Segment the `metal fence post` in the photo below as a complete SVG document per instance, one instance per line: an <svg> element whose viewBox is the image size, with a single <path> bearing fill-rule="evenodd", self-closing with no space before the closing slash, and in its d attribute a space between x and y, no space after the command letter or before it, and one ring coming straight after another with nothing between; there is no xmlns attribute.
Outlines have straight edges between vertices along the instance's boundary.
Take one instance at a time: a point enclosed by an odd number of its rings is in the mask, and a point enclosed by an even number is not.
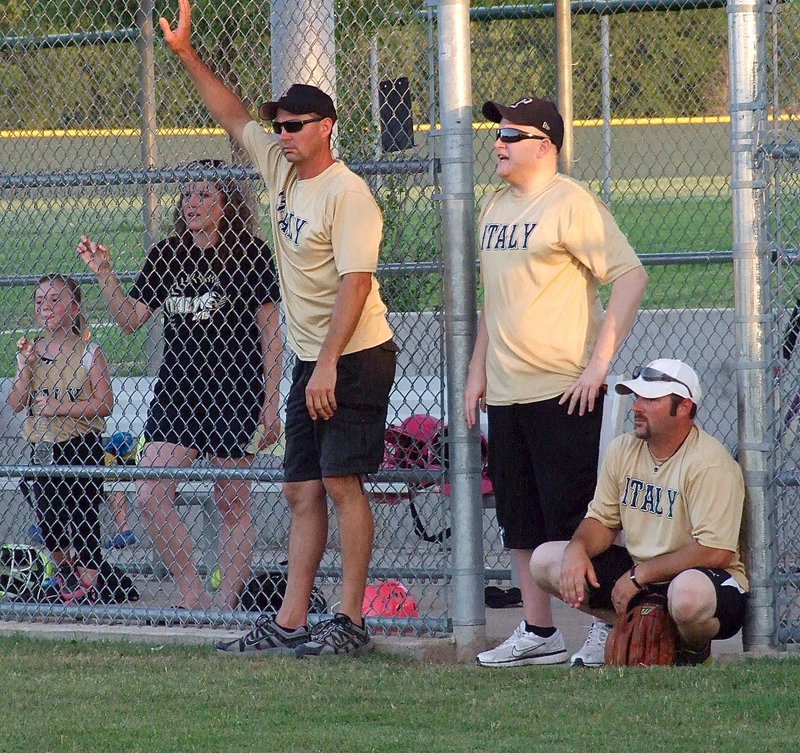
<svg viewBox="0 0 800 753"><path fill-rule="evenodd" d="M571 15L571 5L570 0L556 0L555 15L556 57L557 79L557 99L558 107L564 121L564 137L562 147L559 153L559 170L566 175L572 175L574 163L573 105Z"/></svg>
<svg viewBox="0 0 800 753"><path fill-rule="evenodd" d="M270 5L272 84L272 94L278 98L292 83L303 83L315 85L326 91L336 101L335 25L333 3L329 0L274 0Z"/></svg>
<svg viewBox="0 0 800 753"><path fill-rule="evenodd" d="M457 659L465 662L485 647L485 618L482 589L484 574L482 543L482 511L479 448L476 431L469 432L465 424L462 397L476 328L475 285L474 201L469 10L469 0L439 0L439 38L441 138L441 197L444 268L446 362L452 494L453 540L452 564L453 604L453 629Z"/></svg>
<svg viewBox="0 0 800 753"><path fill-rule="evenodd" d="M601 133L602 145L602 194L604 202L610 206L612 198L612 164L611 141L611 63L610 40L610 19L608 15L600 15L601 66L601 99L602 121Z"/></svg>
<svg viewBox="0 0 800 753"><path fill-rule="evenodd" d="M136 21L139 32L137 47L140 62L141 108L141 133L140 150L143 170L155 170L158 166L158 159L154 46L154 0L141 0L136 17ZM158 239L159 231L158 211L159 207L158 186L153 184L144 184L143 189L143 241L145 254ZM157 317L153 317L147 324L147 337L146 346L147 372L152 375L157 374L160 358L161 324Z"/></svg>
<svg viewBox="0 0 800 753"><path fill-rule="evenodd" d="M762 6L741 0L728 0L732 182L734 283L735 287L735 333L737 357L739 461L743 468L747 493L746 516L747 546L745 554L751 589L748 616L743 637L745 648L768 647L774 640L774 601L770 544L772 540L769 510L773 501L770 487L772 447L770 436L772 402L767 383L771 362L771 298L769 280L769 259L764 250L764 235L759 213L759 199L764 190L757 166L758 138L764 115L763 61L759 59Z"/></svg>

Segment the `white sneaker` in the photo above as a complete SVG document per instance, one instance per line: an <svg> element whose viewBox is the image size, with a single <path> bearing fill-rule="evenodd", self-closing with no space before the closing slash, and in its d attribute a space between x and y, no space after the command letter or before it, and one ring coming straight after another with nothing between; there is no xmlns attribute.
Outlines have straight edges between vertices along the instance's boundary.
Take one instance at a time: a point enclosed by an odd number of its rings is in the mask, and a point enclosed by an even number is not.
<svg viewBox="0 0 800 753"><path fill-rule="evenodd" d="M581 649L571 656L570 663L572 667L602 667L604 664L604 659L605 645L612 626L600 621L594 621L590 627L585 641Z"/></svg>
<svg viewBox="0 0 800 753"><path fill-rule="evenodd" d="M547 639L526 631L523 620L511 636L495 648L478 654L475 661L479 666L496 667L516 666L538 664L558 664L566 661L567 655L562 633L558 630Z"/></svg>

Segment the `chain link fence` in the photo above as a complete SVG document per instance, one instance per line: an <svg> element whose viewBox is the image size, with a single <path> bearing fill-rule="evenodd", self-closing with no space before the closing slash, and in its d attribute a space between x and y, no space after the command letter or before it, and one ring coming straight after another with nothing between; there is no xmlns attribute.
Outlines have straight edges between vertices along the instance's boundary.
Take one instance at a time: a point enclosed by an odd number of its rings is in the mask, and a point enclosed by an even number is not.
<svg viewBox="0 0 800 753"><path fill-rule="evenodd" d="M154 17L176 15L174 4L121 1L86 4L75 0L9 0L0 16L0 130L5 148L0 149L2 374L6 392L14 375L17 339L41 332L34 320L35 282L45 273L73 274L82 283L87 327L108 358L115 401L101 436L142 433L160 361L161 311L130 335L115 328L94 279L74 252L83 233L111 247L113 264L126 290L136 277L152 244L174 233L174 208L187 180L237 180L255 207L255 234L272 245L262 181L209 116L185 73L164 45ZM417 607L393 616L376 603L369 612L372 627L436 635L449 631L451 547L449 501L442 471L447 421L444 367L442 247L439 213L438 58L435 2L368 3L358 0L332 5L199 0L193 5L194 40L205 58L252 109L294 80L314 81L335 92L339 119L334 141L340 157L367 180L384 214L384 238L378 275L401 352L388 423L401 427L424 426L430 454L421 468L385 468L370 483L377 534L370 579L372 585L398 580L406 585ZM725 5L717 1L573 3L575 175L601 194L648 267L650 282L641 314L613 369L620 374L659 355L683 358L697 366L707 397L700 417L705 428L735 450L736 407L730 169L727 109L727 33ZM211 491L214 480L251 479L252 523L243 534L253 545L252 570L283 575L289 519L280 491L281 445L259 454L248 471L215 468L207 463L160 472L179 481L177 507L186 534L179 544L196 565L212 604L200 613L171 610L181 596L142 521L134 490L154 469L134 464L88 472L105 478L99 541L126 545L103 550L103 558L131 575L141 600L93 610L109 619L218 622L243 626L253 616L229 607L213 589L220 586L219 509ZM552 5L480 2L471 9L472 74L476 121L486 98L509 103L528 93L555 98L556 76ZM21 417L3 404L1 463L6 469L0 530L3 542L26 542L40 522L18 487L21 476L35 473L21 434ZM483 518L486 580L506 584L510 571L488 494ZM474 134L476 199L480 201L495 185L492 124L477 122ZM318 584L329 611L335 611L341 569L334 515ZM1 602L2 615L64 616L72 610L54 602ZM797 298L790 250L776 262L783 311ZM782 217L791 217L796 162L780 162ZM794 87L791 23L786 23L778 50ZM791 250L790 222L776 221L775 241ZM780 399L791 401L792 363L782 373ZM284 376L274 400L284 401L292 357L283 357ZM225 160L223 166L186 166L198 159ZM786 2L782 15L792 20L797 8Z"/></svg>
<svg viewBox="0 0 800 753"><path fill-rule="evenodd" d="M646 266L650 279L637 321L611 372L629 374L632 368L660 356L679 357L695 365L706 393L699 421L733 451L737 443L735 357L732 326L734 285L731 249L731 210L727 66L727 29L724 3L611 3L573 3L572 36L575 177L589 184L604 199ZM552 6L497 4L473 11L473 89L477 112L486 98L509 103L530 92L555 98L556 86ZM488 124L476 131L476 192L478 200L493 189L493 128ZM492 548L487 558L501 570L508 564L501 550ZM487 527L497 526L491 514L486 513Z"/></svg>
<svg viewBox="0 0 800 753"><path fill-rule="evenodd" d="M771 511L771 530L775 533L771 543L777 631L777 640L783 646L800 643L800 569L798 565L800 534L798 479L799 452L798 425L800 418L800 366L796 351L797 337L800 332L800 279L798 275L798 250L800 246L800 229L797 209L800 196L800 132L797 119L798 77L800 70L800 8L794 3L765 5L765 98L769 116L761 140L760 166L767 188L767 200L764 205L765 251L772 263L768 286L773 304L772 350L775 360L769 382L772 386L770 397L775 409L770 434L774 439L774 506Z"/></svg>
<svg viewBox="0 0 800 753"><path fill-rule="evenodd" d="M121 611L130 620L191 621L243 624L249 620L229 592L262 571L278 590L286 569L289 514L280 494L282 441L260 453L247 470L226 468L202 458L181 473L173 469L188 458L154 458L145 447L139 466L132 465L155 390L173 377L161 364L162 311L141 327L135 317L119 332L91 274L74 252L82 234L110 247L113 266L126 290L138 276L151 244L176 235L176 218L194 198L185 190L195 184L240 188L253 210L252 232L272 245L262 181L211 119L187 76L154 29L158 14L177 15L177 6L115 2L102 4L13 2L0 20L3 83L2 238L4 404L15 370L15 344L21 336L34 340L48 325L34 319L34 298L49 291L36 281L45 273L72 274L82 285L87 332L108 358L114 407L102 430L102 442L124 460L105 472L99 516L95 500L76 499L78 485L43 506L41 485L21 429L26 410L15 415L4 405L2 464L16 469L4 479L3 542L34 544L50 549L56 562L101 544L103 560L131 576L140 600L122 599ZM388 419L402 439L414 416L431 417L424 468L399 458L368 482L377 532L370 577L375 604L364 604L373 627L433 634L447 633L449 533L447 497L441 480L445 429L443 410L440 243L433 197L436 191L434 144L424 127L435 121L432 15L402 3L378 8L357 2L337 10L335 37L326 25L325 9L308 3L278 4L195 2L193 40L203 57L254 111L260 102L279 96L291 80L311 80L334 92L340 114L334 144L339 156L368 181L384 214L384 236L379 277L401 353ZM329 539L321 567L316 611L336 612L341 574L336 516L331 514ZM163 326L177 328L175 317L185 316L217 326L215 296L199 291L192 299L171 300L163 313ZM194 328L193 357L208 361L215 348L226 347L233 370L254 357ZM170 609L182 602L196 570L210 596L207 608L190 612ZM34 605L11 601L9 613L63 614L58 588ZM199 371L186 402L231 399L211 390ZM78 504L87 519L63 532L55 517ZM283 353L284 375L272 400L283 406L294 356ZM400 579L410 594L399 604L381 585ZM258 388L237 396L245 411L258 408ZM169 512L170 485L177 482L176 518L158 519ZM159 554L166 550L184 565L167 570ZM155 521L146 526L140 509L145 502L156 511ZM258 344L269 356L277 347L269 341ZM302 30L301 49L292 50L298 28ZM103 452L85 461L103 463Z"/></svg>

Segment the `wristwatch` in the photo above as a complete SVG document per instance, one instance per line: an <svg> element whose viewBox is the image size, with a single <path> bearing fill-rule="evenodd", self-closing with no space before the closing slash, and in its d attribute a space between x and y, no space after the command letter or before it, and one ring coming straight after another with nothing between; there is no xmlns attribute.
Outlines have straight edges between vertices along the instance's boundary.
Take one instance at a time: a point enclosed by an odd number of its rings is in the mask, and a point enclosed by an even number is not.
<svg viewBox="0 0 800 753"><path fill-rule="evenodd" d="M636 565L633 565L629 571L629 577L634 586L640 591L645 587L639 583L635 577L635 573Z"/></svg>

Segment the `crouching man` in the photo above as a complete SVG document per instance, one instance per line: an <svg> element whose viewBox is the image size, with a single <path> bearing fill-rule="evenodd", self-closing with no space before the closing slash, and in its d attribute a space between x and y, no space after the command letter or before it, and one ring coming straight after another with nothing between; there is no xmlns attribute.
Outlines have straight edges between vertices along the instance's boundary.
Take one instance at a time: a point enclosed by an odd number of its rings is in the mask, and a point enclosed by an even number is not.
<svg viewBox="0 0 800 753"><path fill-rule="evenodd" d="M634 371L633 378L616 385L619 394L633 394L634 432L616 438L607 450L595 493L585 517L570 540L544 543L533 552L530 565L533 578L541 588L561 598L567 604L612 623L625 612L632 597L644 587L667 593L669 611L681 635L677 665L692 665L710 662L710 641L732 637L743 625L748 584L738 548L745 487L740 468L723 446L694 423L701 395L700 382L694 370L682 361L662 358ZM599 667L607 631L599 631L596 655L584 664ZM620 529L625 533L625 547L613 544Z"/></svg>

